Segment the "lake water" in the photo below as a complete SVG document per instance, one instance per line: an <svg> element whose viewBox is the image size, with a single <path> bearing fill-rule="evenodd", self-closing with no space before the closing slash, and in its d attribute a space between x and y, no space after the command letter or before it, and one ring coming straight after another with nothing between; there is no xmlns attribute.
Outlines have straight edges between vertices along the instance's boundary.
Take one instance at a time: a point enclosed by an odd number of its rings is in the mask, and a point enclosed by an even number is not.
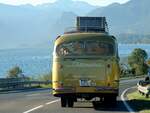
<svg viewBox="0 0 150 113"><path fill-rule="evenodd" d="M28 76L36 76L42 74L48 73L50 72L50 68L52 63L51 61L52 57L52 52L51 54L52 49L12 49L10 50L0 50L0 77L2 77L6 76L8 70L13 67L17 65L18 66L22 68L24 74Z"/></svg>
<svg viewBox="0 0 150 113"><path fill-rule="evenodd" d="M0 78L3 77L5 77L7 75L7 71L11 68L17 65L18 66L20 66L22 68L23 72L26 76L37 76L43 74L49 73L51 71L52 57L52 48L48 48L44 49L14 49L4 50L0 50ZM146 44L133 44L129 45L123 44L119 44L119 53L120 57L128 56L134 49L135 48L141 48L145 50L148 54L150 57L150 45Z"/></svg>

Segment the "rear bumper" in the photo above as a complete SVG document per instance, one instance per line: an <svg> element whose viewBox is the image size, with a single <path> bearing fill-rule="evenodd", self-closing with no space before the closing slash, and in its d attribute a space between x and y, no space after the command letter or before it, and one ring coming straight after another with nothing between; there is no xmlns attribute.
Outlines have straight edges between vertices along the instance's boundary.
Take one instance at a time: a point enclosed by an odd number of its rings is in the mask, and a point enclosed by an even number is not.
<svg viewBox="0 0 150 113"><path fill-rule="evenodd" d="M102 92L94 93L88 92L90 93L62 93L52 94L56 97L65 97L63 96L67 97L80 98L86 98L87 100L91 100L93 98L98 97L102 98L100 97L112 97L113 96L117 97L118 95L118 93L116 92L107 93L103 92L102 94Z"/></svg>
<svg viewBox="0 0 150 113"><path fill-rule="evenodd" d="M60 97L64 95L72 95L76 97L81 97L86 95L90 96L95 97L105 96L113 94L117 96L118 96L118 88L106 87L77 87L79 88L74 89L76 88L59 88L53 89L53 95L57 97Z"/></svg>

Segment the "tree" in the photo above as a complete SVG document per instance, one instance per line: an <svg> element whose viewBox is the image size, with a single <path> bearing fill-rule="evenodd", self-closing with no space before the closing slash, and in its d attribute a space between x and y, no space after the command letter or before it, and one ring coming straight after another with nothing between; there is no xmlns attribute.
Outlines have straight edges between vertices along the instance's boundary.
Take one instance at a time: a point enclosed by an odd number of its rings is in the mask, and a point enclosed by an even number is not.
<svg viewBox="0 0 150 113"><path fill-rule="evenodd" d="M134 49L130 56L128 58L128 63L130 66L133 71L134 69L135 74L138 75L146 74L147 73L148 65L145 63L147 58L148 58L148 55L145 50L144 50L140 48L135 48L137 49Z"/></svg>
<svg viewBox="0 0 150 113"><path fill-rule="evenodd" d="M12 68L8 71L8 75L7 78L18 78L20 74L21 76L22 74L22 69L18 66L16 66Z"/></svg>
<svg viewBox="0 0 150 113"><path fill-rule="evenodd" d="M51 81L52 79L52 74L50 73L46 74L40 76L40 80L47 81Z"/></svg>

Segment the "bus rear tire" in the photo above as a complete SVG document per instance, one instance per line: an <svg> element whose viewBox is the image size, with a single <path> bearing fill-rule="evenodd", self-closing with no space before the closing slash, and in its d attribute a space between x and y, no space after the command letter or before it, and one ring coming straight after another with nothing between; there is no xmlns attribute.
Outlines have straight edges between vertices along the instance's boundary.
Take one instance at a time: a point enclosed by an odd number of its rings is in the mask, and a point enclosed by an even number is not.
<svg viewBox="0 0 150 113"><path fill-rule="evenodd" d="M96 109L99 108L100 103L96 101L93 101L92 103L94 108Z"/></svg>
<svg viewBox="0 0 150 113"><path fill-rule="evenodd" d="M111 96L107 97L104 97L104 101L106 105L107 104L115 106L117 103L117 96Z"/></svg>
<svg viewBox="0 0 150 113"><path fill-rule="evenodd" d="M73 99L72 98L68 98L68 107L73 107L74 103Z"/></svg>
<svg viewBox="0 0 150 113"><path fill-rule="evenodd" d="M66 107L67 103L67 98L63 97L61 97L61 107Z"/></svg>

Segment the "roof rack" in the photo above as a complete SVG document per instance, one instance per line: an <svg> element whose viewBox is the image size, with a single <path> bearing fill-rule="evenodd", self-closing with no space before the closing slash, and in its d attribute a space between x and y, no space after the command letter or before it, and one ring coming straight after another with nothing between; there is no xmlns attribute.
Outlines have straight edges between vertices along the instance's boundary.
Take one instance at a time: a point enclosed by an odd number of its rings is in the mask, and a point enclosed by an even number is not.
<svg viewBox="0 0 150 113"><path fill-rule="evenodd" d="M77 21L76 25L77 23L76 27L77 25L77 29L78 31L91 32L103 32L108 33L108 26L106 20L106 18L104 17L77 17L76 23Z"/></svg>
<svg viewBox="0 0 150 113"><path fill-rule="evenodd" d="M106 18L104 17L77 17L76 20L76 27L68 28L65 33L65 34L72 33L88 32L94 32L103 33L107 33L107 35L109 31L108 30L108 26L106 20Z"/></svg>

